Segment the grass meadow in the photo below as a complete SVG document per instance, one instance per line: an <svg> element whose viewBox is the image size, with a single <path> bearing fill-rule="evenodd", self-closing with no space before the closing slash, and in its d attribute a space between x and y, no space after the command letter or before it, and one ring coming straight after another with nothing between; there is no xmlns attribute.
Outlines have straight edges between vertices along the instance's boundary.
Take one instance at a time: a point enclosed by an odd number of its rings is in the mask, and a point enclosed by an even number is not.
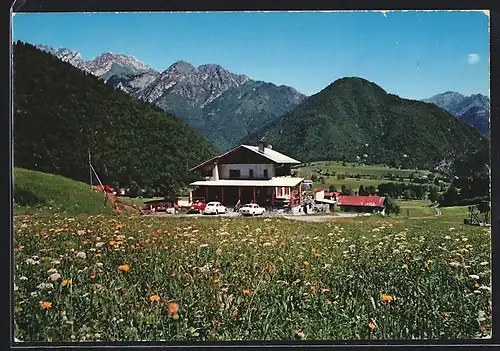
<svg viewBox="0 0 500 351"><path fill-rule="evenodd" d="M403 215L386 218L340 219L336 222L315 223L273 218L190 217L186 218L53 214L16 214L14 221L15 269L14 322L15 338L24 341L59 341L206 340L259 340L460 339L488 337L491 333L490 228L462 225L467 209L461 208L424 219L406 219Z"/></svg>
<svg viewBox="0 0 500 351"><path fill-rule="evenodd" d="M407 182L411 173L425 175L431 172L424 170L413 170L392 168L382 165L358 165L354 166L350 162L343 166L342 162L332 161L318 161L310 165L299 167L297 171L300 177L309 177L315 170L320 169L325 173L327 171L331 173L335 172L335 176L324 176L324 184L320 182L314 182L312 188L313 189L323 188L328 189L329 185L334 185L339 192L343 184L356 191L361 184L365 187L371 186L378 187L378 184L390 182L400 183L400 180L389 180L382 177L389 172L397 177L403 177ZM360 178L352 178L348 177L340 180L336 177L337 174L359 174L365 177ZM370 176L376 177L378 179L369 179Z"/></svg>

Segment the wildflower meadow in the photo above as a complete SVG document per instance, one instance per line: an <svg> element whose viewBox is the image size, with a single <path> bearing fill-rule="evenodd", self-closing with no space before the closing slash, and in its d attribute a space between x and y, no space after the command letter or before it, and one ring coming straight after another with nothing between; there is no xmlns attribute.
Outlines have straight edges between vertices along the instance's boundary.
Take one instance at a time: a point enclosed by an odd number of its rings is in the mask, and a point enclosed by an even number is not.
<svg viewBox="0 0 500 351"><path fill-rule="evenodd" d="M461 225L457 216L417 220L379 219L313 223L276 218L216 218L121 217L109 215L38 215L15 216L14 319L15 338L22 341L65 341L274 340L300 339L314 340L427 339L485 338L491 335L490 228Z"/></svg>

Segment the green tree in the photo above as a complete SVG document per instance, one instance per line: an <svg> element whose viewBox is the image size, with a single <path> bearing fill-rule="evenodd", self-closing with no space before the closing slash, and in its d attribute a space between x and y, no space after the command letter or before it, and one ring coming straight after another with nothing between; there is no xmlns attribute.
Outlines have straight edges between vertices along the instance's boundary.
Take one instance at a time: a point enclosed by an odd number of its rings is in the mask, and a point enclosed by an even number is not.
<svg viewBox="0 0 500 351"><path fill-rule="evenodd" d="M412 195L410 189L406 189L403 193L403 199L407 201L411 199L412 197Z"/></svg>
<svg viewBox="0 0 500 351"><path fill-rule="evenodd" d="M335 185L334 184L330 184L328 189L330 193L331 192L337 192L337 189Z"/></svg>
<svg viewBox="0 0 500 351"><path fill-rule="evenodd" d="M342 195L353 195L353 190L346 185L342 185L341 187L341 191Z"/></svg>
<svg viewBox="0 0 500 351"><path fill-rule="evenodd" d="M358 194L362 196L366 196L369 195L369 192L365 190L364 186L361 184L359 187Z"/></svg>
<svg viewBox="0 0 500 351"><path fill-rule="evenodd" d="M457 188L452 184L443 195L443 198L441 202L442 205L454 205L459 199L459 192Z"/></svg>
<svg viewBox="0 0 500 351"><path fill-rule="evenodd" d="M378 190L374 187L376 186L371 185L366 188L366 189L370 196L371 195L375 195L377 191Z"/></svg>
<svg viewBox="0 0 500 351"><path fill-rule="evenodd" d="M400 207L396 202L394 199L389 196L386 196L384 202L384 206L386 215L390 216L391 213L399 214L400 212Z"/></svg>
<svg viewBox="0 0 500 351"><path fill-rule="evenodd" d="M133 181L131 181L131 183L127 193L126 192L126 196L133 198L135 198L140 195L141 191L140 187L138 186L137 182Z"/></svg>
<svg viewBox="0 0 500 351"><path fill-rule="evenodd" d="M431 187L429 191L428 198L432 203L436 203L434 202L438 201L438 192L436 187Z"/></svg>

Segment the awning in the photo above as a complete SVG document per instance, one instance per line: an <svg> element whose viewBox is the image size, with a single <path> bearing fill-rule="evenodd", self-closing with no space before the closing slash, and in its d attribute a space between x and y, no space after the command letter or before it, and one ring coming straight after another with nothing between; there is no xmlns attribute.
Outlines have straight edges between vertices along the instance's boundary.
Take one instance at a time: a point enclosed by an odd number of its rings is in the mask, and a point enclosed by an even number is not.
<svg viewBox="0 0 500 351"><path fill-rule="evenodd" d="M304 178L290 177L274 177L267 180L256 180L224 179L217 180L199 181L194 182L189 185L194 186L212 186L216 187L225 186L231 186L254 187L292 187L298 185Z"/></svg>
<svg viewBox="0 0 500 351"><path fill-rule="evenodd" d="M334 204L338 203L336 201L327 199L317 199L314 201L322 203Z"/></svg>

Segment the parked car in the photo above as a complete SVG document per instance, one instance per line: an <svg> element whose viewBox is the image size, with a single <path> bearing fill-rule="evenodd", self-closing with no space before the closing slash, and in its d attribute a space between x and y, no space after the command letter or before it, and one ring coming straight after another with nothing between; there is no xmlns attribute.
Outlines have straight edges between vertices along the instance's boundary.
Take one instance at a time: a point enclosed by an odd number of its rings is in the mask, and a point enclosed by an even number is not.
<svg viewBox="0 0 500 351"><path fill-rule="evenodd" d="M243 206L239 211L240 214L243 215L249 215L253 216L258 215L263 215L263 214L265 211L265 209L257 204L250 203Z"/></svg>
<svg viewBox="0 0 500 351"><path fill-rule="evenodd" d="M196 201L191 204L188 209L188 213L198 213L202 214L205 210L206 206L206 203L203 201Z"/></svg>
<svg viewBox="0 0 500 351"><path fill-rule="evenodd" d="M209 202L206 206L204 212L204 214L215 214L226 213L227 210L225 206L224 206L219 202Z"/></svg>

